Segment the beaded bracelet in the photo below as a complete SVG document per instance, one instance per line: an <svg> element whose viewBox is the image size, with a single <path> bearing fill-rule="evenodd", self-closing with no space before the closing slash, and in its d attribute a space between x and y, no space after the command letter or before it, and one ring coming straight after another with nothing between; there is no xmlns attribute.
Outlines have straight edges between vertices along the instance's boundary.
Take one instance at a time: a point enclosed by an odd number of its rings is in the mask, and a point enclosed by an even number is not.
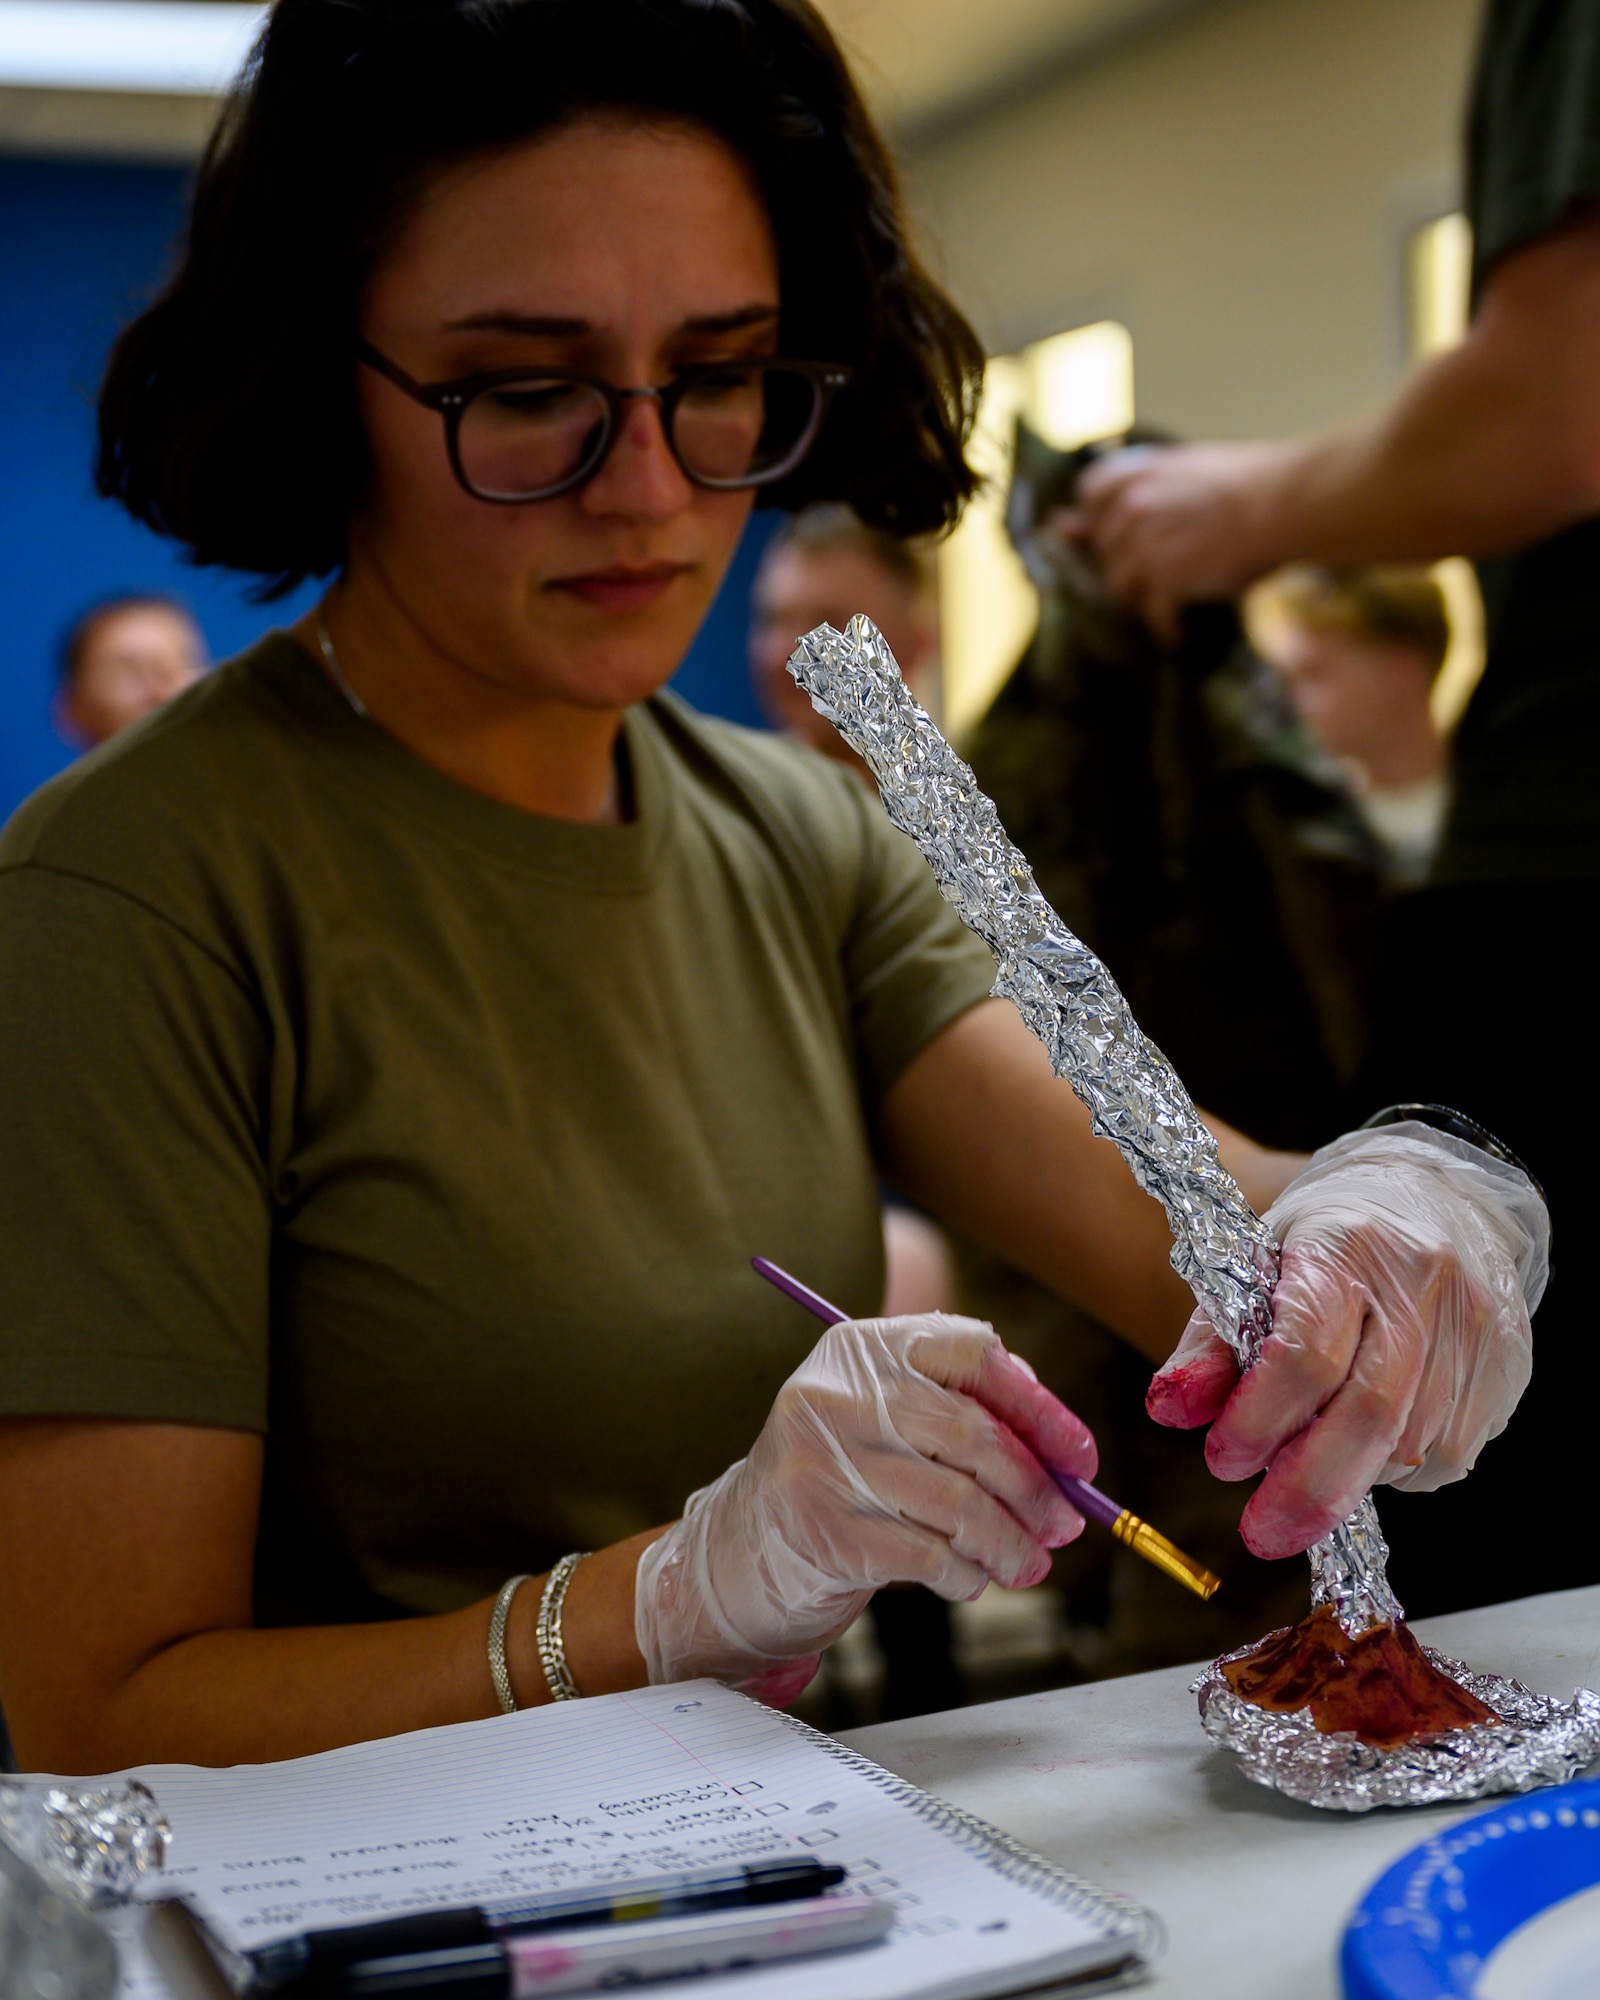
<svg viewBox="0 0 1600 2000"><path fill-rule="evenodd" d="M567 1663L562 1636L562 1611L565 1597L575 1570L590 1552L584 1551L569 1554L561 1559L549 1574L541 1599L536 1628L536 1644L550 1694L557 1701L582 1698Z"/></svg>

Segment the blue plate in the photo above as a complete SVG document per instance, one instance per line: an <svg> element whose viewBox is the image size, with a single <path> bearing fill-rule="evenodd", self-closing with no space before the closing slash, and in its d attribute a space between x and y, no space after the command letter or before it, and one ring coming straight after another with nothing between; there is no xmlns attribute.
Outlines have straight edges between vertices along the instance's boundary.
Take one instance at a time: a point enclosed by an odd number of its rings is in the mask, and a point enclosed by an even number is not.
<svg viewBox="0 0 1600 2000"><path fill-rule="evenodd" d="M1447 1828L1413 1849L1379 1878L1354 1912L1342 1942L1341 1967L1345 2000L1471 2000L1486 1959L1515 1930L1550 1907L1600 1883L1600 1776L1518 1798Z"/></svg>

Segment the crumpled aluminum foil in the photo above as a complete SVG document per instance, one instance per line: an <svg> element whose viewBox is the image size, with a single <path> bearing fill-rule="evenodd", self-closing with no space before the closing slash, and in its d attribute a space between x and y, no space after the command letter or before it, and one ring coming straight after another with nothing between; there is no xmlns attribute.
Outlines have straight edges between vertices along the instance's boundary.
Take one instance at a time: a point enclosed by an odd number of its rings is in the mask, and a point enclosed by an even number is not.
<svg viewBox="0 0 1600 2000"><path fill-rule="evenodd" d="M104 1910L129 1902L142 1878L164 1867L171 1828L152 1793L136 1779L126 1784L77 1793L60 1786L38 1786L0 1781L0 1836L15 1854L86 1908Z"/></svg>
<svg viewBox="0 0 1600 2000"><path fill-rule="evenodd" d="M1361 1813L1379 1806L1420 1806L1459 1801L1571 1781L1600 1753L1600 1694L1580 1687L1569 1704L1537 1694L1516 1680L1470 1670L1460 1662L1425 1646L1427 1659L1501 1716L1501 1725L1474 1725L1385 1751L1362 1743L1353 1733L1317 1731L1308 1709L1287 1715L1264 1710L1240 1698L1225 1680L1220 1659L1193 1682L1205 1733L1238 1756L1245 1775L1252 1781L1319 1808ZM1254 1649L1248 1647L1224 1657L1231 1661Z"/></svg>
<svg viewBox="0 0 1600 2000"><path fill-rule="evenodd" d="M857 616L842 635L825 624L803 637L787 665L792 677L870 767L890 821L916 841L946 898L999 961L994 993L1012 1000L1062 1076L1089 1109L1095 1132L1117 1144L1140 1186L1162 1203L1174 1240L1172 1263L1245 1367L1253 1363L1270 1325L1270 1294L1278 1272L1279 1248L1219 1161L1215 1143L1168 1061L1143 1035L1107 969L1053 912L976 780L905 686L890 650L870 620ZM1196 1684L1209 1734L1239 1752L1251 1777L1309 1803L1359 1811L1372 1804L1436 1802L1567 1778L1600 1749L1600 1698L1584 1690L1569 1709L1508 1682L1441 1663L1507 1720L1386 1752L1313 1729L1306 1719L1276 1716L1238 1700L1214 1668ZM1346 1630L1355 1634L1403 1616L1384 1574L1388 1552L1370 1495L1342 1526L1311 1551L1313 1604L1331 1604Z"/></svg>

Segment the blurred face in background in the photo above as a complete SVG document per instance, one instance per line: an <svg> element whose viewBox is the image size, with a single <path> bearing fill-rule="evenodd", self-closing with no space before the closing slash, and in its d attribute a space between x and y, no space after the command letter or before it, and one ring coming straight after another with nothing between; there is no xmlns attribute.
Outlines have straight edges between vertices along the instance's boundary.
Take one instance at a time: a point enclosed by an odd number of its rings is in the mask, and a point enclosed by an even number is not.
<svg viewBox="0 0 1600 2000"><path fill-rule="evenodd" d="M831 725L818 714L784 668L798 638L825 621L841 631L850 617L863 612L880 629L914 694L927 704L937 657L937 628L931 613L919 602L919 593L865 546L842 544L815 548L780 544L763 562L755 584L749 650L753 686L764 713L779 731L844 762L858 763Z"/></svg>
<svg viewBox="0 0 1600 2000"><path fill-rule="evenodd" d="M1434 670L1421 648L1400 641L1376 639L1342 631L1316 629L1288 621L1272 646L1272 661L1306 730L1331 754L1377 776L1383 772L1398 748L1436 738L1428 707Z"/></svg>
<svg viewBox="0 0 1600 2000"><path fill-rule="evenodd" d="M177 607L159 603L120 606L95 619L80 642L77 663L58 700L58 717L66 734L85 747L99 745L188 687L207 670L204 640L195 622Z"/></svg>

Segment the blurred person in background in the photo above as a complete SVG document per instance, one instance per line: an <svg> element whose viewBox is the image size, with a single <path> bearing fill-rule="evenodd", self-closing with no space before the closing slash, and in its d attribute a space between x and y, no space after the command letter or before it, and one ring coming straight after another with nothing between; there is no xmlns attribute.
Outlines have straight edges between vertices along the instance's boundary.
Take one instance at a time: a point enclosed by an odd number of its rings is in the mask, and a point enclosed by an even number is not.
<svg viewBox="0 0 1600 2000"><path fill-rule="evenodd" d="M922 545L869 526L844 504L819 503L786 520L767 544L753 587L749 658L753 689L765 716L781 734L851 768L876 796L869 770L787 673L786 663L800 637L824 622L842 630L852 616L864 612L882 631L911 689L925 706L937 708L938 632L934 571ZM870 1613L884 1668L877 1713L885 1720L956 1706L968 1692L954 1664L952 1614L944 1601L915 1586L897 1586L875 1597ZM886 1315L957 1310L957 1277L949 1239L933 1221L886 1190L883 1212Z"/></svg>
<svg viewBox="0 0 1600 2000"><path fill-rule="evenodd" d="M821 502L786 521L768 543L753 585L749 656L753 688L764 713L781 734L853 769L876 797L878 791L865 766L787 673L786 664L799 638L824 622L842 630L852 616L864 612L882 631L911 689L926 706L937 707L938 628L932 567L918 542L902 540L864 523L845 505ZM895 1203L885 1208L886 1314L953 1309L955 1279L946 1237L918 1212Z"/></svg>
<svg viewBox="0 0 1600 2000"><path fill-rule="evenodd" d="M1443 590L1426 568L1374 568L1343 575L1300 565L1262 586L1260 641L1306 731L1341 766L1355 807L1383 854L1387 881L1395 888L1415 887L1428 875L1449 803L1448 754L1429 702L1450 645L1450 626Z"/></svg>
<svg viewBox="0 0 1600 2000"><path fill-rule="evenodd" d="M190 686L206 672L208 660L204 638L194 618L179 599L159 592L121 595L95 604L73 623L61 647L58 689L52 711L62 735L83 749L95 748Z"/></svg>
<svg viewBox="0 0 1600 2000"><path fill-rule="evenodd" d="M965 745L968 757L1055 908L1108 964L1145 1030L1170 1057L1199 1102L1288 1148L1316 1146L1335 1126L1365 1046L1364 975L1383 889L1384 858L1354 806L1344 775L1300 725L1278 678L1257 654L1234 605L1197 608L1170 644L1109 598L1096 571L1051 525L1107 446L1058 452L1019 423L1006 516L1011 540L1040 595L1039 623L1022 656ZM1240 908L1253 912L1250 950L1240 949Z"/></svg>
<svg viewBox="0 0 1600 2000"><path fill-rule="evenodd" d="M1486 615L1487 665L1453 742L1454 795L1427 884L1395 905L1384 961L1385 1014L1354 1112L1400 1097L1444 1100L1497 1130L1544 1181L1556 1232L1587 1232L1594 1141L1573 1082L1591 1033L1589 943L1600 900L1600 141L1600 0L1489 0L1466 127L1466 212L1473 231L1473 317L1464 340L1417 369L1391 404L1363 422L1285 442L1193 445L1125 453L1094 469L1063 526L1092 549L1118 599L1170 634L1186 605L1223 598L1294 559L1338 567L1468 556L1477 559ZM1525 1536L1518 1502L1535 1488L1556 1520L1589 1513L1588 1432L1600 1391L1593 1277L1571 1256L1539 1317L1540 1364L1516 1427L1486 1453L1473 1481L1423 1502L1401 1494L1383 1505L1398 1592L1414 1616L1487 1603L1515 1585L1532 1593L1600 1581L1600 1552L1586 1536Z"/></svg>
<svg viewBox="0 0 1600 2000"><path fill-rule="evenodd" d="M937 712L939 635L933 566L923 546L866 525L847 507L825 503L806 509L782 526L767 545L753 588L749 655L754 692L766 717L781 733L853 768L871 785L865 766L787 673L785 665L799 637L825 622L841 630L852 616L864 612L884 635L910 689L925 707Z"/></svg>

